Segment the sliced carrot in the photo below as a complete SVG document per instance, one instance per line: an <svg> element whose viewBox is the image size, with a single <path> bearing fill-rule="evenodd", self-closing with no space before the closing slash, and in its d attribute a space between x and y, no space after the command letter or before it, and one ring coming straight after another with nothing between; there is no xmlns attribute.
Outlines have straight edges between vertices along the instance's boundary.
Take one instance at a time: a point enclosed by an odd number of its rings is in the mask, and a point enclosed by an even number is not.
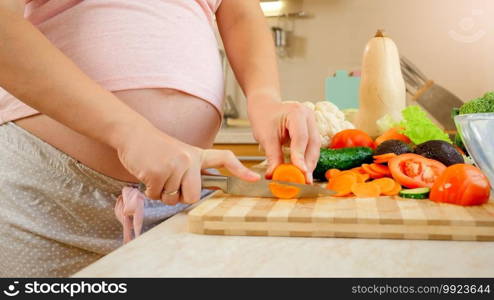
<svg viewBox="0 0 494 300"><path fill-rule="evenodd" d="M286 185L274 182L270 182L272 183L269 183L269 187L272 194L277 198L286 199L290 199L294 198L299 194L300 190L298 187L290 186L291 185Z"/></svg>
<svg viewBox="0 0 494 300"><path fill-rule="evenodd" d="M384 154L378 155L374 155L373 158L377 160L378 159L388 159L398 156L394 153L386 153Z"/></svg>
<svg viewBox="0 0 494 300"><path fill-rule="evenodd" d="M296 167L295 165L291 164L281 164L276 167L276 168L273 173L272 179L274 180L281 181L291 182L305 184L306 182L305 177L301 170Z"/></svg>
<svg viewBox="0 0 494 300"><path fill-rule="evenodd" d="M395 185L393 189L391 191L387 192L383 192L382 194L388 196L393 196L398 195L402 188L400 184L399 183L395 181Z"/></svg>
<svg viewBox="0 0 494 300"><path fill-rule="evenodd" d="M351 174L356 176L357 180L357 182L364 182L368 180L370 176L366 173L361 173L355 170L351 169L352 170L346 170L341 172L336 176L340 176L346 174ZM362 170L362 172L366 172L364 171Z"/></svg>
<svg viewBox="0 0 494 300"><path fill-rule="evenodd" d="M374 160L383 162L387 162L392 158L396 157L397 155L394 153L387 153L385 154L373 156Z"/></svg>
<svg viewBox="0 0 494 300"><path fill-rule="evenodd" d="M387 164L389 160L374 160L374 163L377 164Z"/></svg>
<svg viewBox="0 0 494 300"><path fill-rule="evenodd" d="M379 173L385 176L391 176L391 173L388 166L377 164L374 163L369 165L369 168L377 173Z"/></svg>
<svg viewBox="0 0 494 300"><path fill-rule="evenodd" d="M357 167L349 170L353 171L363 174L368 174L361 168L363 167Z"/></svg>
<svg viewBox="0 0 494 300"><path fill-rule="evenodd" d="M386 193L391 192L395 187L396 182L393 179L385 177L386 178L382 178L374 180L373 183L379 185L382 194Z"/></svg>
<svg viewBox="0 0 494 300"><path fill-rule="evenodd" d="M367 181L368 179L369 181L370 175L367 173L363 174L360 174L361 178L361 181L362 183Z"/></svg>
<svg viewBox="0 0 494 300"><path fill-rule="evenodd" d="M363 170L369 174L371 178L375 179L384 177L384 175L380 173L378 173L372 170L368 164L363 164L362 166Z"/></svg>
<svg viewBox="0 0 494 300"><path fill-rule="evenodd" d="M379 185L371 182L368 182L364 183L356 183L352 186L351 191L358 197L377 197L380 195L381 191Z"/></svg>
<svg viewBox="0 0 494 300"><path fill-rule="evenodd" d="M334 196L345 196L351 193L351 189L353 184L357 183L357 175L349 172L350 173L343 174L338 176L334 178L327 184L327 188L333 190L337 192Z"/></svg>
<svg viewBox="0 0 494 300"><path fill-rule="evenodd" d="M365 173L365 174L354 172L356 171L352 171L354 175L355 174L357 178L357 183L361 183L365 182L370 178L369 174Z"/></svg>
<svg viewBox="0 0 494 300"><path fill-rule="evenodd" d="M342 171L337 175L340 176L338 175L351 174L358 175L359 173L357 171L351 170L344 170L346 171Z"/></svg>
<svg viewBox="0 0 494 300"><path fill-rule="evenodd" d="M272 180L292 182L304 184L306 182L304 174L295 166L291 164L281 164L277 166L273 173ZM290 199L295 197L299 194L300 190L299 188L292 186L273 182L269 184L269 186L271 192L275 197L283 199Z"/></svg>
<svg viewBox="0 0 494 300"><path fill-rule="evenodd" d="M325 177L328 181L332 179L332 178L336 178L335 177L342 172L338 169L329 169L327 172L326 170Z"/></svg>

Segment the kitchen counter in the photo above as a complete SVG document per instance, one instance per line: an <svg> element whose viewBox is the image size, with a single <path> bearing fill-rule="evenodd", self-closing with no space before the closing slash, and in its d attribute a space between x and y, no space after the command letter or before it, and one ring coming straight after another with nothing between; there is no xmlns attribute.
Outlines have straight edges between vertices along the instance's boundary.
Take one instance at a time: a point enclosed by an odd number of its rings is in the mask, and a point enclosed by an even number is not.
<svg viewBox="0 0 494 300"><path fill-rule="evenodd" d="M253 137L252 132L250 127L222 127L219 131L215 139L214 143L217 144L257 144L257 141Z"/></svg>
<svg viewBox="0 0 494 300"><path fill-rule="evenodd" d="M120 248L74 275L76 277L269 277L273 276L294 277L494 277L494 242L464 242L442 241L323 238L269 237L224 236L198 235L187 232L187 215L183 212L167 220L128 244Z"/></svg>

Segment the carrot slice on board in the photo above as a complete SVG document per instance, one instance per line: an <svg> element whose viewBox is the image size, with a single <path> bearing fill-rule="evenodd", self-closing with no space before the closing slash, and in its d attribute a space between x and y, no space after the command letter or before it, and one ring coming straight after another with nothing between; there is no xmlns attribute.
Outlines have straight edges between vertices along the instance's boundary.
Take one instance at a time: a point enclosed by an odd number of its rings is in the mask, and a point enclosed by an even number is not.
<svg viewBox="0 0 494 300"><path fill-rule="evenodd" d="M272 194L277 198L286 199L290 199L294 198L299 194L300 190L298 187L290 186L291 185L286 185L274 182L270 182L272 183L269 183L269 188Z"/></svg>
<svg viewBox="0 0 494 300"><path fill-rule="evenodd" d="M364 183L356 183L352 186L351 191L358 197L366 198L375 197L379 197L379 196L381 192L379 185L372 182L368 182Z"/></svg>
<svg viewBox="0 0 494 300"><path fill-rule="evenodd" d="M326 171L325 176L325 177L328 181L332 179L333 178L334 178L340 174L342 172L338 169L330 169Z"/></svg>
<svg viewBox="0 0 494 300"><path fill-rule="evenodd" d="M291 164L281 164L276 167L276 168L273 173L272 179L274 180L281 181L292 182L296 183L305 184L306 182L305 177L301 170L296 167L295 165Z"/></svg>
<svg viewBox="0 0 494 300"><path fill-rule="evenodd" d="M327 188L329 189L338 192L333 196L345 196L351 193L351 189L353 185L353 184L357 183L357 174L347 173L338 176L334 178L327 184Z"/></svg>
<svg viewBox="0 0 494 300"><path fill-rule="evenodd" d="M357 183L362 183L367 181L370 177L368 173L366 173L364 174L353 171L352 170L353 174L355 174L357 178Z"/></svg>
<svg viewBox="0 0 494 300"><path fill-rule="evenodd" d="M372 170L368 164L363 164L362 166L363 170L369 174L371 178L375 179L384 177L384 175L380 173L378 173Z"/></svg>
<svg viewBox="0 0 494 300"><path fill-rule="evenodd" d="M393 179L385 177L386 178L382 178L374 180L373 183L379 185L382 194L386 193L391 192L395 187L396 183Z"/></svg>
<svg viewBox="0 0 494 300"><path fill-rule="evenodd" d="M362 183L367 181L368 179L369 181L370 175L367 173L363 174L360 174L361 180Z"/></svg>
<svg viewBox="0 0 494 300"><path fill-rule="evenodd" d="M388 192L384 192L381 194L388 196L394 196L399 194L399 193L402 189L401 185L397 182L395 180L395 184L394 188L390 191Z"/></svg>
<svg viewBox="0 0 494 300"><path fill-rule="evenodd" d="M338 176L340 175L349 174L358 175L360 174L356 171L350 170L344 170L346 171L341 171L338 175Z"/></svg>
<svg viewBox="0 0 494 300"><path fill-rule="evenodd" d="M364 182L368 180L370 176L366 173L361 173L351 169L352 170L348 170L342 171L335 177L340 176L346 174L351 174L357 177L357 182Z"/></svg>
<svg viewBox="0 0 494 300"><path fill-rule="evenodd" d="M373 156L374 160L378 161L382 161L386 162L393 158L397 156L395 153L387 153L385 154Z"/></svg>
<svg viewBox="0 0 494 300"><path fill-rule="evenodd" d="M369 165L370 169L385 176L391 176L391 173L388 166L377 164L374 163Z"/></svg>

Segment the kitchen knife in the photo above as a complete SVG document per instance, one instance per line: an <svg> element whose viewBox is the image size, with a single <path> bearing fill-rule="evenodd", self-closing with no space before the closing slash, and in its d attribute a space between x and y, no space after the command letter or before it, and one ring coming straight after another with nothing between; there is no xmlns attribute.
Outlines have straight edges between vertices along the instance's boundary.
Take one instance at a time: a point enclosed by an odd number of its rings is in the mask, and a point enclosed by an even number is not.
<svg viewBox="0 0 494 300"><path fill-rule="evenodd" d="M296 198L313 198L321 195L328 196L334 195L335 192L315 185L299 184L290 182L266 180L262 179L255 182L248 182L235 177L206 175L201 175L202 183L202 188L209 188L220 189L225 193L239 196L262 197L274 197L269 188L269 184L273 182L296 187L300 189L300 191Z"/></svg>
<svg viewBox="0 0 494 300"><path fill-rule="evenodd" d="M403 76L407 85L407 92L412 96L412 100L418 103L429 113L443 126L445 130L454 131L456 127L451 116L452 109L463 105L463 101L451 92L436 83L432 80L427 79L427 77L405 57L400 58Z"/></svg>

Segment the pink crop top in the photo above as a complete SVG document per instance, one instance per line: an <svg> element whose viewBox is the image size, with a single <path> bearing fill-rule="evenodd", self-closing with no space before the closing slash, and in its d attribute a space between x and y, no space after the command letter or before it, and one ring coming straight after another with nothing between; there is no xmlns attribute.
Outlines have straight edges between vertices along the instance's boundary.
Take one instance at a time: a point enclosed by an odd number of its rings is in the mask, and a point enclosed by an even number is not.
<svg viewBox="0 0 494 300"><path fill-rule="evenodd" d="M170 88L179 90L206 100L217 108L220 113L223 99L223 76L218 47L213 28L214 15L222 0L151 0L141 1L119 0L32 0L26 4L25 17L33 24L58 48L74 62L89 76L109 91L144 88ZM0 124L39 113L0 88Z"/></svg>

